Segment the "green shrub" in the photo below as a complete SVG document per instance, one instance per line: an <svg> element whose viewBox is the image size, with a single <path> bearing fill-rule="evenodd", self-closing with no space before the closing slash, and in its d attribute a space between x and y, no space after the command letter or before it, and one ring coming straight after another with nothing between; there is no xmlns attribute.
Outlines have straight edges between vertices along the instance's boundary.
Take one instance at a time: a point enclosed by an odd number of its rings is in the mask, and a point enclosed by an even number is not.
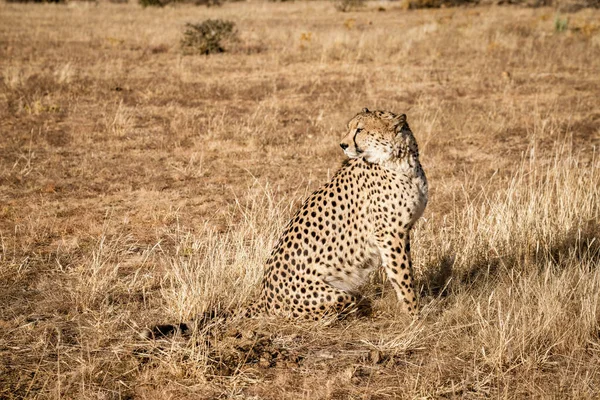
<svg viewBox="0 0 600 400"><path fill-rule="evenodd" d="M365 0L339 0L335 2L335 7L338 11L345 12L356 10L362 8L365 4Z"/></svg>
<svg viewBox="0 0 600 400"><path fill-rule="evenodd" d="M157 7L163 7L171 1L169 0L139 0L139 4L143 7L152 7L150 6Z"/></svg>
<svg viewBox="0 0 600 400"><path fill-rule="evenodd" d="M186 4L203 5L208 7L215 6L222 6L222 0L139 0L139 3L144 7L152 6L163 7L168 4L175 3Z"/></svg>
<svg viewBox="0 0 600 400"><path fill-rule="evenodd" d="M184 53L189 54L204 54L221 53L225 51L223 42L227 41L231 42L237 40L237 33L234 22L218 19L214 20L208 19L201 23L197 24L187 23L183 38L181 43Z"/></svg>
<svg viewBox="0 0 600 400"><path fill-rule="evenodd" d="M449 7L453 7L475 5L479 4L482 1L478 0L407 0L407 8L411 9L432 8ZM498 0L503 1L505 0Z"/></svg>
<svg viewBox="0 0 600 400"><path fill-rule="evenodd" d="M178 2L185 3L191 3L198 6L202 5L207 7L218 6L222 6L224 1L220 0L177 0Z"/></svg>
<svg viewBox="0 0 600 400"><path fill-rule="evenodd" d="M4 0L8 3L53 3L62 4L66 3L66 0Z"/></svg>

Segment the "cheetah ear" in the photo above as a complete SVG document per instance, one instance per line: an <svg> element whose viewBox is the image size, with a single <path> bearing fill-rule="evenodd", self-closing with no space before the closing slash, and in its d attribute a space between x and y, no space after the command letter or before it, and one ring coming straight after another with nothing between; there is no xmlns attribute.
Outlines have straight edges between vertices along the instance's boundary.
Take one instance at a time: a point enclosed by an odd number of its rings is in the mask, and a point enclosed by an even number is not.
<svg viewBox="0 0 600 400"><path fill-rule="evenodd" d="M363 108L362 112L365 113L369 113L370 112L368 108L364 107L366 108Z"/></svg>
<svg viewBox="0 0 600 400"><path fill-rule="evenodd" d="M399 133L404 129L408 128L407 119L407 118L406 114L401 114L399 115L395 115L393 119L393 125L396 132Z"/></svg>
<svg viewBox="0 0 600 400"><path fill-rule="evenodd" d="M406 123L407 122L407 118L406 114L399 114L401 115L396 115L394 118L394 120L397 125L401 125Z"/></svg>

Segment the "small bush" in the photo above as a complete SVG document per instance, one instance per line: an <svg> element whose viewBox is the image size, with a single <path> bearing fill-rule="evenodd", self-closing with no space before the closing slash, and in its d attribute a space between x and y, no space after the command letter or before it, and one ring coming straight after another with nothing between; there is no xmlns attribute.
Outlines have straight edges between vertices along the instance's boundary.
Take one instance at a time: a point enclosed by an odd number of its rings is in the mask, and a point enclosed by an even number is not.
<svg viewBox="0 0 600 400"><path fill-rule="evenodd" d="M223 5L223 1L221 0L180 0L177 2L188 3L192 3L195 5L201 6L202 5L208 7L216 6L218 7Z"/></svg>
<svg viewBox="0 0 600 400"><path fill-rule="evenodd" d="M199 6L204 6L208 7L215 6L222 6L222 0L139 0L139 2L143 7L154 6L159 7L163 7L169 4L191 4ZM128 1L126 0L116 0L116 1ZM115 0L110 0L111 1L115 1Z"/></svg>
<svg viewBox="0 0 600 400"><path fill-rule="evenodd" d="M66 3L66 0L4 0L8 3L51 3L62 4Z"/></svg>
<svg viewBox="0 0 600 400"><path fill-rule="evenodd" d="M185 54L204 54L221 53L225 51L222 42L227 41L232 41L237 40L237 33L234 22L218 19L214 20L208 19L201 23L197 24L187 23L182 42L182 47Z"/></svg>
<svg viewBox="0 0 600 400"><path fill-rule="evenodd" d="M407 0L406 4L406 8L411 9L433 8L450 7L456 7L463 6L476 5L483 2L479 0ZM483 0L484 2L488 0ZM498 0L503 1L505 0Z"/></svg>
<svg viewBox="0 0 600 400"><path fill-rule="evenodd" d="M358 9L363 8L365 4L365 0L339 0L335 2L335 8L339 11L343 12L347 12Z"/></svg>
<svg viewBox="0 0 600 400"><path fill-rule="evenodd" d="M169 0L139 0L139 4L143 7L163 7L171 1Z"/></svg>

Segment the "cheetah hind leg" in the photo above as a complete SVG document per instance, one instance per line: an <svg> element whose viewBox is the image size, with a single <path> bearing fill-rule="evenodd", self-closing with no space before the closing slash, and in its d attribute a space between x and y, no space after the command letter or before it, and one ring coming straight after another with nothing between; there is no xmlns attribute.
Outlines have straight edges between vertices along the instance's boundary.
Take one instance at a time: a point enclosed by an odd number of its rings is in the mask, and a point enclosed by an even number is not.
<svg viewBox="0 0 600 400"><path fill-rule="evenodd" d="M339 321L352 317L364 317L372 314L371 301L358 293L346 291L337 287L332 283L324 281L322 282L315 282L315 295L312 301L303 301L299 306L292 310L292 315L307 320L319 320L326 317L335 315Z"/></svg>

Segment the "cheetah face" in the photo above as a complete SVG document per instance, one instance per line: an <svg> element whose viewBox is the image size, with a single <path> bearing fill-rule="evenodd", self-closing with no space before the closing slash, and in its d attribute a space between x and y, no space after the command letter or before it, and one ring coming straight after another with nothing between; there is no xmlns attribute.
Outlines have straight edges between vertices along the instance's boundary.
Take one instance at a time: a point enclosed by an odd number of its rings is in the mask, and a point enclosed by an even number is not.
<svg viewBox="0 0 600 400"><path fill-rule="evenodd" d="M415 140L406 122L406 116L384 111L370 111L365 108L348 123L348 132L341 141L340 146L349 158L364 158L367 162L379 164L395 158L402 158L408 151L413 150L417 153Z"/></svg>

